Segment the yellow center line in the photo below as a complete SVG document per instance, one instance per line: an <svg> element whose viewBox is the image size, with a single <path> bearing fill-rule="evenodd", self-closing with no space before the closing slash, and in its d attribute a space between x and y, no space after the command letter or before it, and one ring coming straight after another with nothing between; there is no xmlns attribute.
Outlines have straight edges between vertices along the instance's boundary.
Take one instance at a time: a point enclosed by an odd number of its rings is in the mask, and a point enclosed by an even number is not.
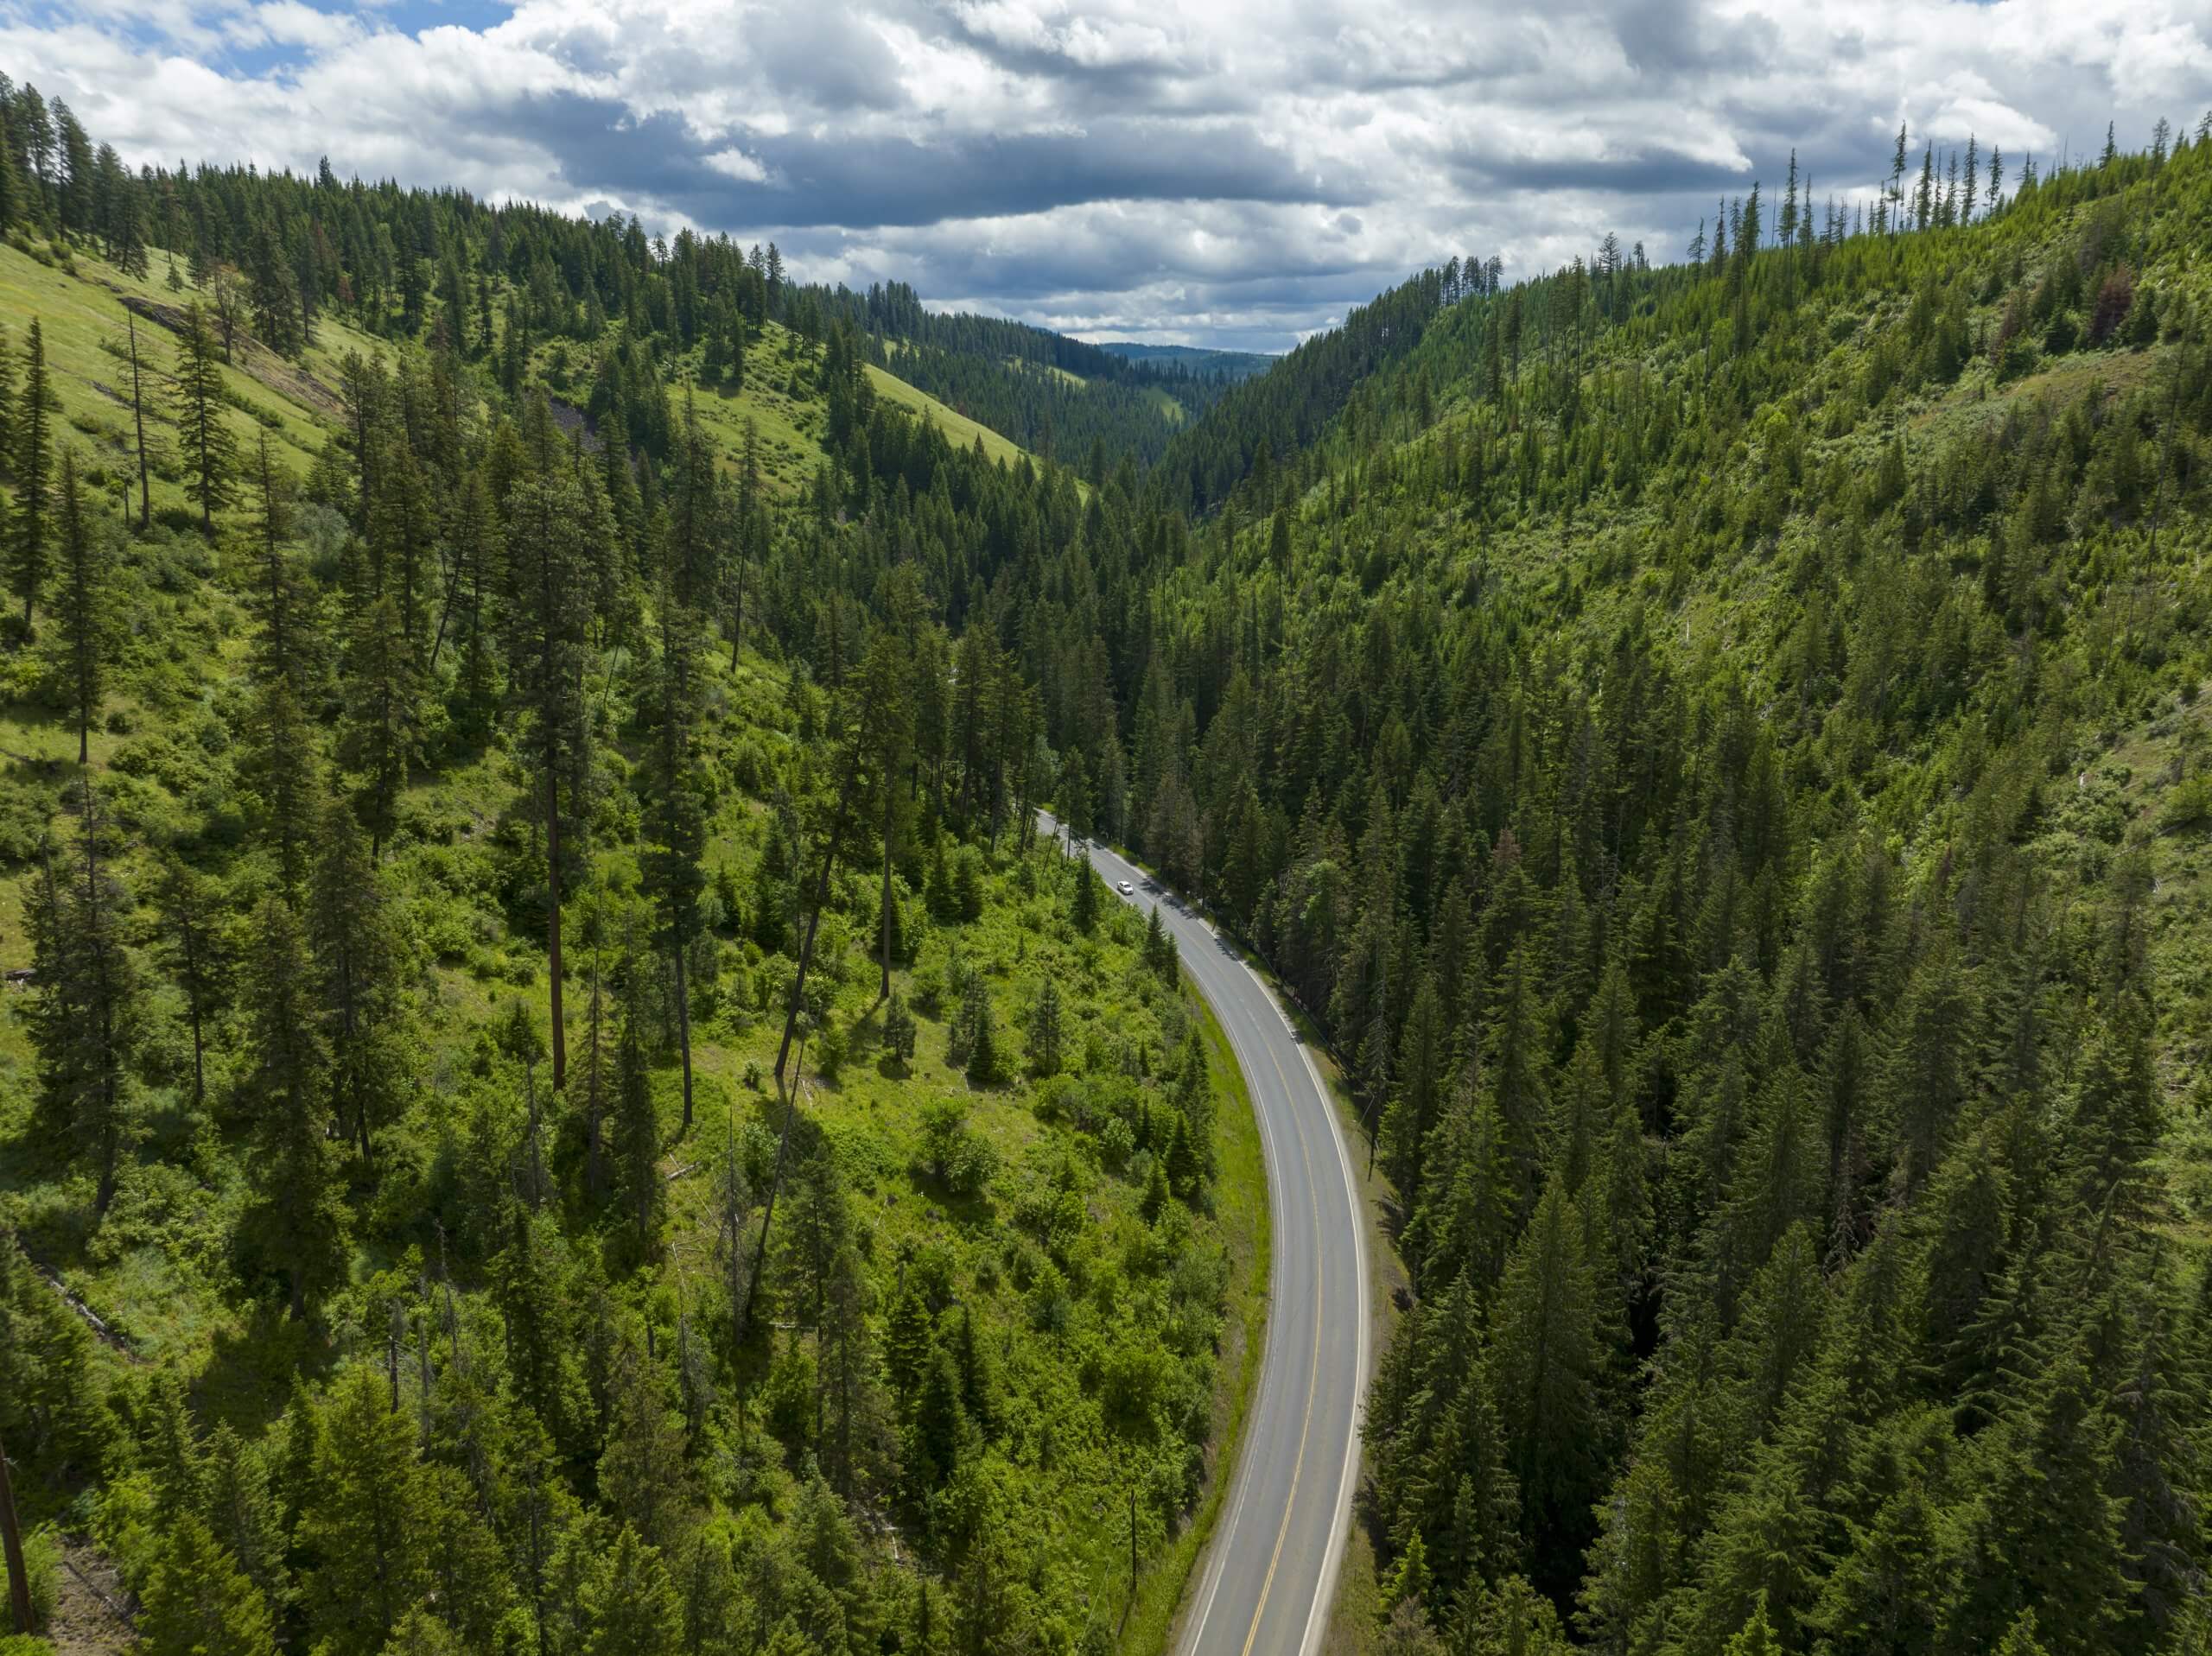
<svg viewBox="0 0 2212 1656"><path fill-rule="evenodd" d="M1325 1274L1320 1266L1317 1235L1315 1270L1315 1326L1308 1384L1298 1453L1294 1466L1293 1479L1266 1577L1241 1655L1250 1656L1279 1564L1294 1507L1310 1429L1313 1407L1318 1386L1318 1367L1322 1340ZM1318 1215L1318 1196L1314 1187L1307 1137L1301 1129L1300 1144L1311 1209ZM1286 1099L1291 1096L1290 1086L1279 1058L1270 1049L1268 1055L1277 1073Z"/></svg>

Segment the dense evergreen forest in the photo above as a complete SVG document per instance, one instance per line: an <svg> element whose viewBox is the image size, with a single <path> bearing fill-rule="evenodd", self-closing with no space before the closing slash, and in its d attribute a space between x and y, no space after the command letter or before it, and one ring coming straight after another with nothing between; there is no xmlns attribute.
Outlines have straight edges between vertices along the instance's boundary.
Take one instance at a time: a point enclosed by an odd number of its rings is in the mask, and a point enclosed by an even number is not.
<svg viewBox="0 0 2212 1656"><path fill-rule="evenodd" d="M9 559L0 943L23 968L0 1050L0 1421L48 1596L57 1547L129 1596L153 1651L1102 1651L1160 1635L1252 1327L1257 1164L1230 1075L1166 949L1033 834L1033 804L1135 847L1246 940L1328 1035L1382 1176L1408 1288L1370 1396L1357 1642L1397 1653L2180 1653L2204 1649L2212 1429L2212 635L2203 570L2212 500L2212 126L2061 171L1899 143L1886 191L1848 210L1786 180L1723 206L1673 263L1615 244L1535 281L1471 258L1423 273L1260 375L1199 392L1170 438L1063 416L1056 385L1166 390L1018 328L790 283L772 252L334 177L126 169L29 89L7 88L0 163Z"/></svg>
<svg viewBox="0 0 2212 1656"><path fill-rule="evenodd" d="M1180 987L1174 949L1034 828L1056 771L1011 644L1010 599L1134 513L1128 471L1090 491L870 368L852 328L735 249L419 192L238 171L130 172L30 87L0 96L0 447L8 488L0 771L0 1430L12 1488L3 1499L18 1651L626 1653L1155 1649L1195 1552L1193 1524L1257 1352L1266 1215L1255 1131L1219 1035Z"/></svg>
<svg viewBox="0 0 2212 1656"><path fill-rule="evenodd" d="M1102 342L1099 350L1134 363L1179 366L1196 373L1222 373L1233 382L1269 371L1277 358L1259 353L1169 345L1157 345L1121 341Z"/></svg>
<svg viewBox="0 0 2212 1656"><path fill-rule="evenodd" d="M2202 1649L2212 1393L2212 1125L2206 1121L2207 557L2212 121L2195 138L2054 174L1906 150L1873 213L1751 192L1668 267L1611 251L1540 281L1459 293L1433 271L1228 397L1154 473L1159 498L1223 504L1114 594L1043 593L1035 664L1068 798L1211 899L1330 1031L1389 1180L1410 1298L1369 1398L1366 1501L1382 1642L1393 1650L2142 1652ZM1084 724L1090 650L1124 724Z"/></svg>

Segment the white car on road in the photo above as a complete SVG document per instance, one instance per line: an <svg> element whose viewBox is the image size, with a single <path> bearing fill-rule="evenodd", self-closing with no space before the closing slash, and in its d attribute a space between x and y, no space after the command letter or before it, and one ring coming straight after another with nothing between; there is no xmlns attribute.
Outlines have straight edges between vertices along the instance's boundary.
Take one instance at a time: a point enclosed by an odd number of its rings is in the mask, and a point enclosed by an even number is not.
<svg viewBox="0 0 2212 1656"><path fill-rule="evenodd" d="M1117 888L1119 893L1126 897L1133 894L1132 883L1125 879L1118 882Z"/></svg>

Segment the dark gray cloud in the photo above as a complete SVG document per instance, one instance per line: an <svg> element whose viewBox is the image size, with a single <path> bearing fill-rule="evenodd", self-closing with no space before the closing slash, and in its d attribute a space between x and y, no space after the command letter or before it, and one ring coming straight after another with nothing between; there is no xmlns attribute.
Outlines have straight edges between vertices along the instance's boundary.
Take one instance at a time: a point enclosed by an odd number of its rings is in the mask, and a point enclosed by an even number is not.
<svg viewBox="0 0 2212 1656"><path fill-rule="evenodd" d="M638 214L648 224L776 238L800 272L831 280L908 279L927 296L1084 332L1281 348L1427 262L1496 251L1516 275L1553 267L1614 232L1667 257L1723 195L1779 188L1793 148L1816 194L1865 193L1886 172L1899 119L1948 152L1974 136L2013 158L2099 143L2107 118L2134 144L2161 114L2190 125L2212 100L2212 22L2200 0L1221 0L1203 6L1138 0L532 0L344 8L296 0L85 0L66 10L0 0L0 50L10 72L63 96L133 160L184 155L303 167L326 153L343 169Z"/></svg>

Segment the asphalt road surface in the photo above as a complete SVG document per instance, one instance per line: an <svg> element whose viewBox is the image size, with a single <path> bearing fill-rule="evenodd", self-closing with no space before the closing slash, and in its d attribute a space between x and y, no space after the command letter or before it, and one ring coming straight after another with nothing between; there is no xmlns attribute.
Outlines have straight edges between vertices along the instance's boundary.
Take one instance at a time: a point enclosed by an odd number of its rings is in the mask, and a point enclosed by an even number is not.
<svg viewBox="0 0 2212 1656"><path fill-rule="evenodd" d="M1143 871L1093 842L1090 855L1099 875L1140 909L1158 908L1185 966L1230 1039L1262 1131L1271 1204L1272 1272L1266 1350L1232 1488L1201 1574L1187 1598L1177 1649L1181 1656L1313 1656L1324 1638L1351 1520L1369 1355L1370 1316L1363 1226L1349 1152L1319 1074L1280 1004L1236 949Z"/></svg>

